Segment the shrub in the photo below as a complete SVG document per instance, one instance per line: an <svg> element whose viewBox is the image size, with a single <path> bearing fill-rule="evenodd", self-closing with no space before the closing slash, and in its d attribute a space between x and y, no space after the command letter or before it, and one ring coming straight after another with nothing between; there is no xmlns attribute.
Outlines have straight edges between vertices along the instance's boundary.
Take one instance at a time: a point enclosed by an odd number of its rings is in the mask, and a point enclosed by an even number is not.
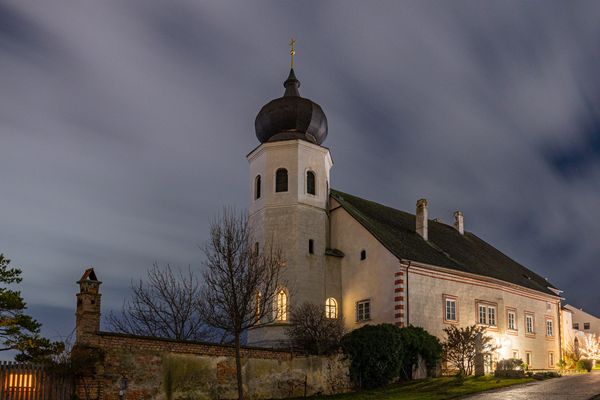
<svg viewBox="0 0 600 400"><path fill-rule="evenodd" d="M389 324L367 325L344 336L341 343L344 351L351 359L351 365L350 370L351 376L360 388L372 388L384 385L392 380L399 378L408 380L412 378L413 368L419 364L420 359L424 360L429 375L438 366L442 353L442 347L438 339L421 328L411 326L402 328Z"/></svg>
<svg viewBox="0 0 600 400"><path fill-rule="evenodd" d="M319 355L332 353L338 350L341 338L344 332L343 320L340 318L328 318L325 314L325 309L321 305L306 302L291 310L290 315L290 324L285 330L293 345L307 353Z"/></svg>
<svg viewBox="0 0 600 400"><path fill-rule="evenodd" d="M427 368L428 375L431 375L433 371L438 365L441 359L443 350L441 344L437 338L420 327L409 326L398 330L401 336L403 348L404 348L401 365L401 378L408 380L412 378L413 367L418 366L419 360L419 356L424 360Z"/></svg>
<svg viewBox="0 0 600 400"><path fill-rule="evenodd" d="M576 369L579 371L585 371L589 372L592 370L593 364L593 360L589 359L580 359L576 364Z"/></svg>
<svg viewBox="0 0 600 400"><path fill-rule="evenodd" d="M509 359L505 359L498 361L497 366L495 373L495 377L509 377L511 378L522 377L526 374L523 368L524 362L520 359L516 359L513 358Z"/></svg>
<svg viewBox="0 0 600 400"><path fill-rule="evenodd" d="M381 324L379 325L366 325L349 333L343 337L341 342L343 350L351 358L350 374L352 378L359 387L367 389L382 386L398 376L402 365L403 348L399 327L389 324Z"/></svg>

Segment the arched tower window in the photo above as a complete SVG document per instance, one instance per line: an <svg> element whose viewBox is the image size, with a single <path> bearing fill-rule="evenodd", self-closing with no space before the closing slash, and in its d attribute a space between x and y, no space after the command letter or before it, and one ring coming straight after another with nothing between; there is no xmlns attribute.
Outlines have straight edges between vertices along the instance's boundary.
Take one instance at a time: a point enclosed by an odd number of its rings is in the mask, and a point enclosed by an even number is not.
<svg viewBox="0 0 600 400"><path fill-rule="evenodd" d="M325 314L327 318L337 318L338 316L338 311L337 302L334 298L330 297L331 298L327 298L325 306Z"/></svg>
<svg viewBox="0 0 600 400"><path fill-rule="evenodd" d="M288 190L288 173L286 169L282 168L281 168L276 171L276 192L287 192Z"/></svg>
<svg viewBox="0 0 600 400"><path fill-rule="evenodd" d="M311 171L307 171L306 176L306 189L308 194L314 195L316 194L315 173Z"/></svg>
<svg viewBox="0 0 600 400"><path fill-rule="evenodd" d="M274 311L274 319L278 321L287 321L287 294L283 288L276 295Z"/></svg>
<svg viewBox="0 0 600 400"><path fill-rule="evenodd" d="M255 179L255 200L260 198L261 196L261 177L259 174Z"/></svg>

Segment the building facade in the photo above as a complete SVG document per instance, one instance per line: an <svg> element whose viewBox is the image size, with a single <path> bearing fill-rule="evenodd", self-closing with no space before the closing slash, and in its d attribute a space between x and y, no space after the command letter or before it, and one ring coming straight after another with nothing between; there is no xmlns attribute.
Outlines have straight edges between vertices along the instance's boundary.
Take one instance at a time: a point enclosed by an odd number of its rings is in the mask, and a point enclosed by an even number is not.
<svg viewBox="0 0 600 400"><path fill-rule="evenodd" d="M284 84L285 95L264 105L256 118L255 129L260 145L247 156L250 168L250 220L257 248L276 246L284 251L283 284L278 290L272 313L261 325L249 331L249 344L261 346L286 346L287 340L285 333L291 308L306 302L321 304L328 317L343 318L346 329L351 330L367 324L392 323L400 326L417 325L443 340L445 326L484 325L499 347L495 358L521 358L533 369L553 368L561 356L561 311L559 291L545 279L505 255L473 234L464 230L464 215L456 211L453 226L428 219L427 199L418 200L414 215L331 189L330 173L333 163L329 149L322 145L327 135L327 121L320 105L299 96L299 81L292 69Z"/></svg>

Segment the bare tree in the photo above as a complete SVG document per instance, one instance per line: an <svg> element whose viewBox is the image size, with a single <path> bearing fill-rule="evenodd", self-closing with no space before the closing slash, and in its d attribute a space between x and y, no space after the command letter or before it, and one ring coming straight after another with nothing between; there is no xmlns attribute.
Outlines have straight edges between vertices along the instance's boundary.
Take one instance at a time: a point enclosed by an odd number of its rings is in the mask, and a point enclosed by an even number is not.
<svg viewBox="0 0 600 400"><path fill-rule="evenodd" d="M220 216L211 223L209 240L204 249L206 258L205 262L204 283L202 294L202 316L208 325L229 333L234 338L238 392L239 399L243 399L243 392L240 350L242 333L260 323L270 310L280 284L280 270L282 263L281 253L268 244L263 244L263 249L259 252L254 248L247 213L230 208L225 208Z"/></svg>
<svg viewBox="0 0 600 400"><path fill-rule="evenodd" d="M168 265L162 269L155 263L148 273L148 278L146 282L141 280L137 283L131 282L132 296L124 302L121 313L117 314L111 312L108 317L108 321L114 331L139 335L168 338L179 340L207 340L211 338L210 331L203 322L199 310L200 286L198 280L189 267L185 272L180 269L175 271Z"/></svg>
<svg viewBox="0 0 600 400"><path fill-rule="evenodd" d="M324 306L319 305L312 303L306 302L292 309L290 315L290 326L286 328L286 333L291 339L293 344L309 353L319 355L328 353L333 351L339 347L340 340L344 333L343 320L340 318L327 318Z"/></svg>
<svg viewBox="0 0 600 400"><path fill-rule="evenodd" d="M491 355L497 348L492 342L492 338L484 334L486 329L480 326L472 325L462 328L458 328L453 325L443 329L447 336L447 340L443 343L444 355L444 359L458 370L460 376L471 375L474 369L476 356L484 356Z"/></svg>

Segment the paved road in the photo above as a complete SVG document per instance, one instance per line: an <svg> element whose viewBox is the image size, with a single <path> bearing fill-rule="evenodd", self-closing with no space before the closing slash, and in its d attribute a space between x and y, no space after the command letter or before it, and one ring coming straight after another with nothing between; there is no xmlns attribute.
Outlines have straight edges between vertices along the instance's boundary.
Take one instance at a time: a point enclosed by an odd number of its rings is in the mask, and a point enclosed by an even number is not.
<svg viewBox="0 0 600 400"><path fill-rule="evenodd" d="M600 373L594 371L593 373L556 378L543 381L538 381L531 383L510 388L501 389L494 391L485 393L465 398L471 400L588 400L600 394Z"/></svg>

